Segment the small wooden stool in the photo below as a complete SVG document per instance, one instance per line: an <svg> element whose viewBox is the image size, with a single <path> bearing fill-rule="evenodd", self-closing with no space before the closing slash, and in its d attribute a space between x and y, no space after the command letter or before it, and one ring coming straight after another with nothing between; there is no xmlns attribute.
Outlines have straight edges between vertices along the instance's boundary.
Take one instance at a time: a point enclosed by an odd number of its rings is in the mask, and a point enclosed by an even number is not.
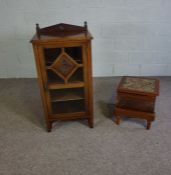
<svg viewBox="0 0 171 175"><path fill-rule="evenodd" d="M138 118L147 120L147 129L150 129L151 125L151 122L154 121L155 117L155 113L154 111L156 98L159 94L159 80L157 79L138 77L132 77L126 76L121 79L121 80L117 89L117 100L115 106L114 114L116 117L115 123L119 125L120 123L120 118L121 116L125 116L133 118Z"/></svg>

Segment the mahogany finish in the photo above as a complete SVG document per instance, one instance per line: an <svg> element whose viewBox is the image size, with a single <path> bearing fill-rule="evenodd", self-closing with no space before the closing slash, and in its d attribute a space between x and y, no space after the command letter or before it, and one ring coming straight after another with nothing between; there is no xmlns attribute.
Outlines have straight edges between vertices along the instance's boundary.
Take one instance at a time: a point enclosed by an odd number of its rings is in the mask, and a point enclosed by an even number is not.
<svg viewBox="0 0 171 175"><path fill-rule="evenodd" d="M156 98L159 94L159 80L157 79L146 78L138 77L131 77L125 76L121 80L117 89L117 100L115 106L114 115L116 116L115 123L119 125L120 123L121 116L125 116L134 118L138 118L147 120L147 129L150 129L151 125L151 122L154 121L155 117L155 110L154 112Z"/></svg>
<svg viewBox="0 0 171 175"><path fill-rule="evenodd" d="M44 111L47 129L47 131L51 131L53 122L64 120L87 119L90 127L93 128L93 108L92 85L92 75L91 52L91 41L93 38L89 32L87 28L87 23L85 22L83 27L63 23L43 28L40 28L38 24L36 24L36 33L30 42L32 42L37 70L40 89Z"/></svg>

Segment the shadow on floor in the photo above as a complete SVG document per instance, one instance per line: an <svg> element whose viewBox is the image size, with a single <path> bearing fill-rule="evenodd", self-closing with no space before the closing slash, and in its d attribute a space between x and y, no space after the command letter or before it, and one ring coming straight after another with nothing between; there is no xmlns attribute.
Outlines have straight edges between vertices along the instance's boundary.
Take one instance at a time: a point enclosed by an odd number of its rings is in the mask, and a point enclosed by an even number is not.
<svg viewBox="0 0 171 175"><path fill-rule="evenodd" d="M103 101L99 101L98 104L98 108L102 111L100 112L104 115L103 116L113 121L115 120L114 110L115 104L107 103ZM145 127L146 127L146 120L134 118L126 117L127 116L122 116L121 119L121 125L122 123L122 122L135 123L139 124Z"/></svg>
<svg viewBox="0 0 171 175"><path fill-rule="evenodd" d="M105 117L111 120L115 119L114 118L114 104L103 102L105 101L99 101L98 103L98 107L101 112L103 115Z"/></svg>

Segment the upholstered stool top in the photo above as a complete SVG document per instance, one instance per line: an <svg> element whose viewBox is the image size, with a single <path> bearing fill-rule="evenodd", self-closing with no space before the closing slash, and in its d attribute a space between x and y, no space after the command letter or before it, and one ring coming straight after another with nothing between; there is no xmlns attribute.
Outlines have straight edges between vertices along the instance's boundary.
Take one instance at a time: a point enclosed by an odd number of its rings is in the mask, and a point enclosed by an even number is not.
<svg viewBox="0 0 171 175"><path fill-rule="evenodd" d="M118 91L123 92L133 93L140 94L154 95L155 96L159 94L159 81L156 79L140 77L132 77L127 76L123 77L121 82L120 83L118 90Z"/></svg>

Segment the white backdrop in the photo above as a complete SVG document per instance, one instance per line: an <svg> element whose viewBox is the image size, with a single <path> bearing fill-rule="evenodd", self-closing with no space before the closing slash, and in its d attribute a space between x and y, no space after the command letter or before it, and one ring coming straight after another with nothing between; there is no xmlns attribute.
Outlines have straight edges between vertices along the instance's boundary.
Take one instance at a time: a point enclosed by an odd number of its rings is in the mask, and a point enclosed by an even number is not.
<svg viewBox="0 0 171 175"><path fill-rule="evenodd" d="M110 76L133 75L171 75L171 0L0 0L0 78L23 77L35 77L36 75L35 65L31 45L29 41L35 32L35 23L39 23L41 27L52 25L63 22L78 25L83 25L84 20L88 22L88 27L94 38L92 45L93 59L93 76Z"/></svg>

